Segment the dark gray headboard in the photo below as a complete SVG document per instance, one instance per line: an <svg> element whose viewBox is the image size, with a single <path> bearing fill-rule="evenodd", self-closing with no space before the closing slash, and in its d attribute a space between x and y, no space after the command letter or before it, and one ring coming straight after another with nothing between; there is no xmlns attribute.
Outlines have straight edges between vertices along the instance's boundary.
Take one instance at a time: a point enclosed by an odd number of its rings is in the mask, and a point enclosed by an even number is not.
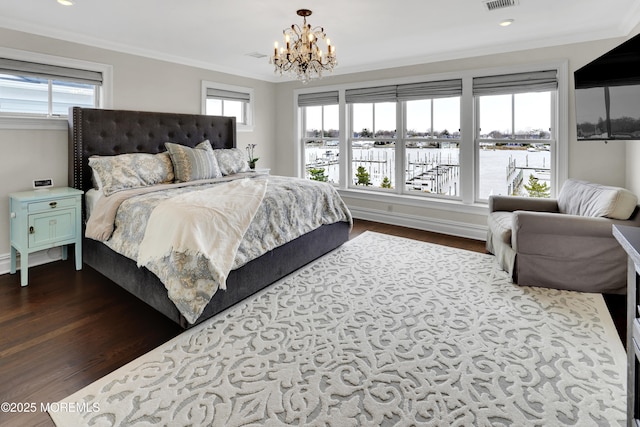
<svg viewBox="0 0 640 427"><path fill-rule="evenodd" d="M193 147L208 138L214 149L225 148L232 148L236 146L236 126L235 117L229 117L134 111L94 109L74 107L69 112L69 186L86 191L92 187L91 172L88 163L88 158L93 155L114 155L126 153L157 153L165 151L164 142L172 142Z"/></svg>

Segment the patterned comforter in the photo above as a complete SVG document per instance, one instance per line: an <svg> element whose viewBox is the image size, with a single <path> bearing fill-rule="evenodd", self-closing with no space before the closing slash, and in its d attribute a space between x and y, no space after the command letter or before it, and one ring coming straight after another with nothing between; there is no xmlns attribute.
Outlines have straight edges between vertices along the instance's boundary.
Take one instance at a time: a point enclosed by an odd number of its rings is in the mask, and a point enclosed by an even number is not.
<svg viewBox="0 0 640 427"><path fill-rule="evenodd" d="M269 176L265 196L245 234L239 246L232 269L236 269L267 252L323 225L342 221L351 223L352 219L349 211L333 186L325 183L289 177ZM145 266L161 279L168 291L169 297L188 321L192 323L196 321L215 292L225 284L211 270L209 262L204 256L172 251L169 255L149 263ZM137 261L139 247L144 238L147 220L156 206L169 198L191 191L192 187L180 187L139 195L126 200L119 206L115 219L115 230L105 244L118 253ZM205 186L220 185L225 183L205 184Z"/></svg>

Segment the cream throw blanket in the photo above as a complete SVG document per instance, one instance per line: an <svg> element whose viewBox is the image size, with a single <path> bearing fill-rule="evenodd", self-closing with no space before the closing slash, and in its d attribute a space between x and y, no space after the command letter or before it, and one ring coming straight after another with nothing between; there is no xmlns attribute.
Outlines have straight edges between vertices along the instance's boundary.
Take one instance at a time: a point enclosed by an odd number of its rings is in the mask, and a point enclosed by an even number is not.
<svg viewBox="0 0 640 427"><path fill-rule="evenodd" d="M232 268L238 248L266 192L267 180L246 178L218 185L212 188L191 192L173 197L159 204L152 212L146 227L144 238L140 246L137 260L138 266L146 266L149 262L161 259L173 252L181 252L194 255L201 254L209 261L211 270L221 276L220 288L226 289L225 283L228 274Z"/></svg>
<svg viewBox="0 0 640 427"><path fill-rule="evenodd" d="M109 196L104 196L100 197L94 208L87 222L86 227L85 236L99 241L106 241L110 239L114 231L116 215L121 204L130 198L141 195L170 189L214 183L219 183L248 178L264 178L266 175L258 175L255 173L239 173L218 178L169 184L164 184L126 190L114 193Z"/></svg>

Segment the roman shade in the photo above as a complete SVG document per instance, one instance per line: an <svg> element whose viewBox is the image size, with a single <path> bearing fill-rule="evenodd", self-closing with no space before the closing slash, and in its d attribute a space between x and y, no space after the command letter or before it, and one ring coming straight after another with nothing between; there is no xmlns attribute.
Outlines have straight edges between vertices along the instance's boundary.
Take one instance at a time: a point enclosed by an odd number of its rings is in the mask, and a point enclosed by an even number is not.
<svg viewBox="0 0 640 427"><path fill-rule="evenodd" d="M21 76L28 76L46 79L68 81L85 84L102 85L103 79L102 73L97 71L78 69L61 66L44 64L5 58L0 58L0 73L5 74Z"/></svg>
<svg viewBox="0 0 640 427"><path fill-rule="evenodd" d="M485 76L473 78L473 95L490 95L510 93L539 92L556 90L558 86L557 74L557 70L548 70L544 71L540 71L521 73L491 76Z"/></svg>
<svg viewBox="0 0 640 427"><path fill-rule="evenodd" d="M339 100L339 91L327 91L329 92L307 93L298 95L298 106L300 107L338 104Z"/></svg>
<svg viewBox="0 0 640 427"><path fill-rule="evenodd" d="M345 91L345 99L347 103L360 103L383 102L394 102L397 100L396 93L396 85L386 86L351 89Z"/></svg>
<svg viewBox="0 0 640 427"><path fill-rule="evenodd" d="M427 82L408 84L398 85L396 93L398 101L426 99L448 97L461 96L462 92L462 80L456 79L451 80Z"/></svg>
<svg viewBox="0 0 640 427"><path fill-rule="evenodd" d="M352 89L347 90L345 94L346 102L353 103L391 102L459 96L462 94L462 81L458 79L422 82L415 83Z"/></svg>
<svg viewBox="0 0 640 427"><path fill-rule="evenodd" d="M250 94L248 93L228 90L213 88L207 88L207 98L211 98L227 100L233 101L250 102Z"/></svg>

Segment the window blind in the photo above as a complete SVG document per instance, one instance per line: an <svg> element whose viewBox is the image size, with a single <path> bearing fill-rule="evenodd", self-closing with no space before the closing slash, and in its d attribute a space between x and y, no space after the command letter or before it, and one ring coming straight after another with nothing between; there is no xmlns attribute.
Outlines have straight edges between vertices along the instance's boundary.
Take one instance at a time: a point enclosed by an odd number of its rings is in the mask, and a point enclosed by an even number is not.
<svg viewBox="0 0 640 427"><path fill-rule="evenodd" d="M557 70L549 70L545 71L540 71L502 75L477 77L473 79L473 95L490 95L510 93L536 92L556 90L558 86L557 74Z"/></svg>
<svg viewBox="0 0 640 427"><path fill-rule="evenodd" d="M427 82L398 85L397 88L397 99L400 101L426 99L447 97L460 96L462 95L462 80L458 79L451 80Z"/></svg>
<svg viewBox="0 0 640 427"><path fill-rule="evenodd" d="M207 88L207 97L212 98L235 101L250 102L250 94L248 93L220 89L212 88Z"/></svg>
<svg viewBox="0 0 640 427"><path fill-rule="evenodd" d="M383 102L394 102L397 100L396 91L397 86L393 85L394 86L387 86L364 88L350 89L345 91L345 99L346 103L360 103Z"/></svg>
<svg viewBox="0 0 640 427"><path fill-rule="evenodd" d="M339 104L339 91L330 91L328 92L311 93L299 94L298 99L298 106L300 107Z"/></svg>
<svg viewBox="0 0 640 427"><path fill-rule="evenodd" d="M85 70L67 67L37 63L6 58L0 58L0 73L12 75L37 77L46 79L68 81L79 83L97 85L102 85L103 79L102 73L97 71Z"/></svg>
<svg viewBox="0 0 640 427"><path fill-rule="evenodd" d="M437 98L445 97L460 96L462 93L462 80L458 79L453 80L435 81L377 87L352 89L346 91L345 95L347 103L395 102L400 101Z"/></svg>

